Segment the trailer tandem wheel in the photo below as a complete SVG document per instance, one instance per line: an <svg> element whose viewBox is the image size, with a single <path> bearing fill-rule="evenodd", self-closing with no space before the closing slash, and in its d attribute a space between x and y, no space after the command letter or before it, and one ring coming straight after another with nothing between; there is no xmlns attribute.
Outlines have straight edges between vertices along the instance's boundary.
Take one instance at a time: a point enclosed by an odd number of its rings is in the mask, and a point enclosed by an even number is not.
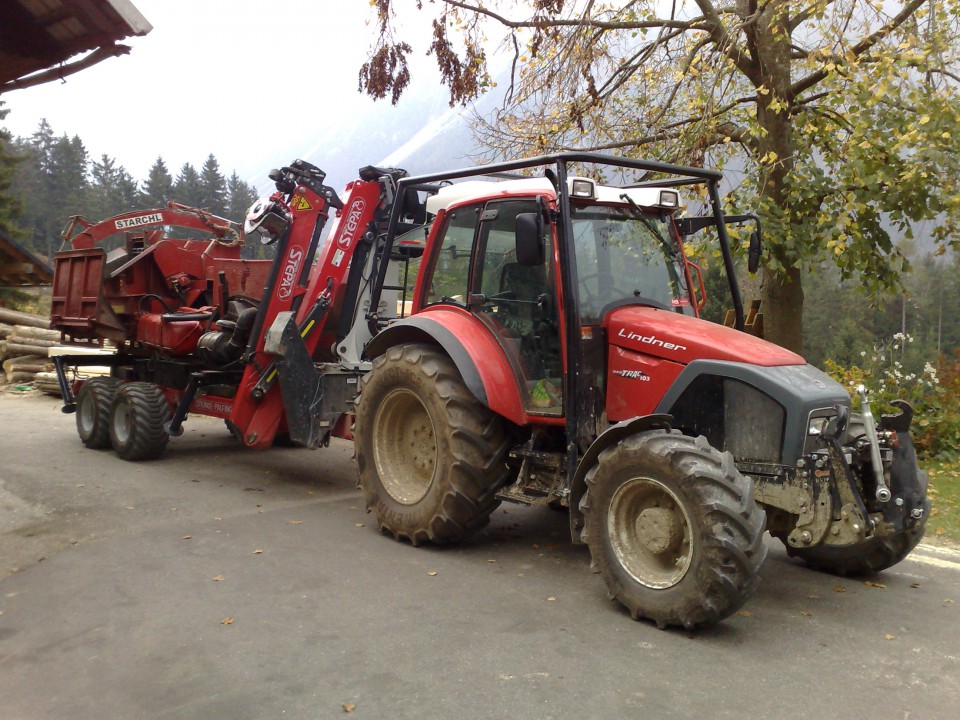
<svg viewBox="0 0 960 720"><path fill-rule="evenodd" d="M105 449L111 446L109 427L112 403L117 390L122 383L118 378L108 377L95 377L84 382L77 395L76 406L76 423L78 435L85 446L91 449Z"/></svg>
<svg viewBox="0 0 960 720"><path fill-rule="evenodd" d="M117 389L111 409L109 433L111 443L119 456L125 460L134 461L153 459L162 454L170 438L164 428L164 423L169 419L170 411L166 398L160 388L152 383L140 382L130 382Z"/></svg>

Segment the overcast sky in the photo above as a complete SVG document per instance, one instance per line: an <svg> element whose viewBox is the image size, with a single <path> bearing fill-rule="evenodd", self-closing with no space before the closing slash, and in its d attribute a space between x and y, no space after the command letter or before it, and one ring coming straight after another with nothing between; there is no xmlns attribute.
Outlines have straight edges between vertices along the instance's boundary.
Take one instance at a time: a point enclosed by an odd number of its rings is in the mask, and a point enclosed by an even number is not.
<svg viewBox="0 0 960 720"><path fill-rule="evenodd" d="M264 186L263 162L278 164L316 143L318 137L335 135L337 128L349 126L358 113L382 113L389 122L390 101L374 102L357 93L358 72L374 36L373 11L366 0L301 0L294 4L263 0L131 0L154 28L147 36L124 41L133 48L129 55L110 59L61 81L7 93L2 98L10 112L3 124L15 135L30 136L45 117L57 134L80 135L93 159L109 154L140 180L160 154L173 175L185 161L199 166L212 151L225 173L235 169L248 181ZM438 75L423 56L426 44L417 44L415 82L438 84ZM414 12L407 31L424 39L427 17Z"/></svg>

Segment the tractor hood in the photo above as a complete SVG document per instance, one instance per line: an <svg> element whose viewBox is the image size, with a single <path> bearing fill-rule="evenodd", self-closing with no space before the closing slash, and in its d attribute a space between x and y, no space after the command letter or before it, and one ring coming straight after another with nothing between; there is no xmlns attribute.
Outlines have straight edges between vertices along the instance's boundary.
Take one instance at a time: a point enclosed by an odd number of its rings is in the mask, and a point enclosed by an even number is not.
<svg viewBox="0 0 960 720"><path fill-rule="evenodd" d="M606 316L604 324L611 345L685 365L695 360L716 360L746 363L762 366L802 365L806 362L802 357L781 347L745 333L711 322L670 311L644 306L627 306L613 310Z"/></svg>

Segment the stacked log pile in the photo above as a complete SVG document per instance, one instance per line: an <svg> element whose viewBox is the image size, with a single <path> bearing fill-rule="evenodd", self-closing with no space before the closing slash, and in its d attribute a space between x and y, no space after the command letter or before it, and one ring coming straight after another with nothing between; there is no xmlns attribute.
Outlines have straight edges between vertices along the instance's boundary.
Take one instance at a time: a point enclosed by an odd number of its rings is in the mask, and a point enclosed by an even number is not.
<svg viewBox="0 0 960 720"><path fill-rule="evenodd" d="M50 348L61 345L59 332L48 328L50 318L0 307L0 357L3 373L0 377L0 382L20 384L32 384L39 389L60 394L53 363L48 358Z"/></svg>
<svg viewBox="0 0 960 720"><path fill-rule="evenodd" d="M37 389L48 394L60 396L60 388L53 363L49 356L79 354L89 355L94 354L112 355L116 350L112 347L104 349L89 345L73 345L62 343L60 331L48 329L49 317L15 311L0 307L0 361L2 368L0 383L31 384ZM83 366L81 376L109 375L111 370L109 366Z"/></svg>
<svg viewBox="0 0 960 720"><path fill-rule="evenodd" d="M8 383L32 383L37 373L51 371L53 366L48 357L50 347L58 345L60 340L60 332L47 329L49 319L39 316L0 308L0 361L2 361L3 379ZM6 324L11 321L17 324Z"/></svg>

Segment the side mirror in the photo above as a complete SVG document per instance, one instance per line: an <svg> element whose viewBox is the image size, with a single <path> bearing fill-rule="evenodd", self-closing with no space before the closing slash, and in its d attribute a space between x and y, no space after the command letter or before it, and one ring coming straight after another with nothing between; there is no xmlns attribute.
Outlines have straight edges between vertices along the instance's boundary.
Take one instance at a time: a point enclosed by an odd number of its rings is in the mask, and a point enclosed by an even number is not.
<svg viewBox="0 0 960 720"><path fill-rule="evenodd" d="M543 216L541 212L519 213L515 219L516 257L519 265L528 267L539 266L545 262L545 246L543 237L544 231Z"/></svg>
<svg viewBox="0 0 960 720"><path fill-rule="evenodd" d="M759 268L762 251L762 246L759 232L755 231L750 234L748 254L748 270L750 274L755 274Z"/></svg>

